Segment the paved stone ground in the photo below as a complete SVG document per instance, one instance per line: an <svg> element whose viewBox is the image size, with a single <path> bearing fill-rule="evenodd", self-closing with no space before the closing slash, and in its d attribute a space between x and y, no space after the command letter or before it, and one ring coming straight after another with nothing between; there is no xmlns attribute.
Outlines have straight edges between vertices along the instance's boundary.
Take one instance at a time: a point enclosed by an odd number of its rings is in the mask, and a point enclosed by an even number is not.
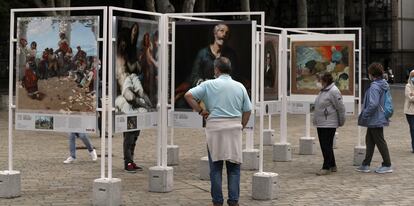
<svg viewBox="0 0 414 206"><path fill-rule="evenodd" d="M338 172L332 175L319 177L314 174L321 167L322 157L319 147L315 155L298 155L298 147L299 137L305 134L305 117L301 115L288 115L288 127L289 141L293 146L293 157L291 162L272 162L272 147L266 146L264 152L264 171L273 172L280 174L280 193L277 199L270 201L256 201L251 198L252 171L243 171L241 178L241 205L257 205L261 206L270 205L414 205L414 155L410 150L410 140L408 126L402 110L403 104L403 86L395 85L392 91L396 111L392 119L391 126L385 130L386 138L388 142L395 173L382 175L373 173L364 174L354 171L353 160L353 149L357 141L356 116L348 117L345 127L339 129L340 136L337 143L338 147L335 151L338 168ZM0 199L0 205L91 205L93 179L100 178L100 162L91 162L86 150L78 150L78 163L70 165L65 165L61 162L68 156L68 141L65 133L28 132L16 131L14 141L14 167L22 172L22 197L11 199ZM180 146L180 165L174 167L174 190L169 193L154 193L148 192L148 168L155 165L156 161L155 143L156 139L156 130L143 131L138 141L136 152L136 161L144 167L144 171L133 174L123 172L122 151L122 136L116 135L114 139L114 156L113 177L122 178L122 205L206 205L210 204L209 182L198 180L198 162L199 158L206 155L206 149L203 130L191 130L175 129L175 143ZM7 111L3 108L0 112L0 169L7 169ZM376 149L372 165L380 165L381 157ZM92 135L92 141L98 150L100 147L100 138ZM272 123L277 129L279 125L278 120L273 119ZM310 134L317 135L313 127Z"/></svg>

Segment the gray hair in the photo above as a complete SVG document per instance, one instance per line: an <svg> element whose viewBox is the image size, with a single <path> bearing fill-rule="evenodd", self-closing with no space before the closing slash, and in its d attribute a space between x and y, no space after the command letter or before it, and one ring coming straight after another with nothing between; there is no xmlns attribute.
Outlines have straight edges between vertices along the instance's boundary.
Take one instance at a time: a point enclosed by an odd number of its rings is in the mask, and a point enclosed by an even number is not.
<svg viewBox="0 0 414 206"><path fill-rule="evenodd" d="M221 73L230 74L232 71L231 63L229 59L225 57L220 57L216 59L215 58L214 64L214 68L218 68Z"/></svg>

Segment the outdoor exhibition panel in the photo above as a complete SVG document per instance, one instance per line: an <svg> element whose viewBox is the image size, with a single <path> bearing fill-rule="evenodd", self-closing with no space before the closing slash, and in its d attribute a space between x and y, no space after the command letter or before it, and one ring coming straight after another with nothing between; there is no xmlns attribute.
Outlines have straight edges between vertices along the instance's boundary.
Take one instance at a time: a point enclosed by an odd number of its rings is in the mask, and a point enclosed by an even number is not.
<svg viewBox="0 0 414 206"><path fill-rule="evenodd" d="M16 111L15 128L19 130L51 131L70 132L97 133L97 102L99 77L98 73L101 68L98 39L101 25L99 16L48 16L46 17L17 17L17 23L16 64Z"/></svg>
<svg viewBox="0 0 414 206"><path fill-rule="evenodd" d="M113 52L113 60L110 72L112 81L112 100L115 110L115 124L114 133L129 131L134 131L147 128L155 128L157 125L157 108L158 100L159 46L159 20L152 20L113 16L113 24Z"/></svg>
<svg viewBox="0 0 414 206"><path fill-rule="evenodd" d="M108 177L112 179L112 136L113 132L118 133L153 128L158 128L157 149L157 162L160 166L161 158L160 152L161 142L160 140L161 136L162 119L160 109L163 105L162 100L164 92L161 88L164 72L162 64L162 52L163 47L162 38L163 31L162 14L136 10L114 7L109 7L109 28L110 44L108 48L109 63L109 84L108 91L110 99L108 103L110 114L108 118L108 125L112 125L108 128L108 169ZM126 17L126 16L137 15L144 17L140 18Z"/></svg>
<svg viewBox="0 0 414 206"><path fill-rule="evenodd" d="M172 113L178 112L182 115L184 111L191 112L191 108L184 99L184 95L189 89L198 85L204 81L215 78L213 64L214 60L218 55L226 57L231 61L233 70L231 74L232 78L242 83L248 92L250 97L254 96L252 76L252 72L255 71L255 51L254 46L255 38L252 29L255 22L249 21L217 21L206 19L203 21L198 20L194 21L174 21L171 23L172 27L172 52L170 72L171 76L171 97ZM218 45L222 43L221 54L213 54L210 47L216 43ZM193 122L199 122L198 128L202 126L201 118L196 116ZM218 29L223 29L225 33L221 36L216 35ZM175 117L173 123L177 123L183 127L185 126L180 124ZM193 124L187 127L197 126ZM176 124L170 126L176 127Z"/></svg>
<svg viewBox="0 0 414 206"><path fill-rule="evenodd" d="M352 34L328 34L324 35L290 35L290 100L296 100L309 101L313 102L320 89L317 86L318 79L317 76L325 72L331 73L334 79L333 80L344 97L344 102L349 98L353 101L355 91L354 86L355 67L354 46L355 36Z"/></svg>
<svg viewBox="0 0 414 206"><path fill-rule="evenodd" d="M264 42L264 29L261 32L260 42L258 42L256 36L256 29L257 21L264 28L264 15L260 12L230 12L226 13L204 13L168 14L169 21L172 26L172 30L171 75L170 77L171 81L171 110L180 112L185 111L192 111L182 97L187 90L206 80L214 78L213 67L212 63L217 56L211 52L210 47L215 41L224 46L221 55L231 59L233 71L231 75L235 79L241 82L246 88L253 103L256 98L256 87L259 86L255 76L257 69L258 63L263 64L263 61L258 61L256 53L256 48L260 48L260 52L264 52L264 47L257 47ZM250 15L254 20L253 16L261 17L255 21L225 21L216 19L224 16L235 15L241 16ZM226 35L222 36L217 36L215 31L225 29ZM262 172L262 164L260 164L260 169ZM178 22L180 19L186 21ZM264 66L260 64L260 69ZM255 109L259 109L253 104ZM203 16L202 18L196 16ZM212 16L214 18L208 19ZM253 118L255 111L253 111ZM168 125L173 127L175 125Z"/></svg>
<svg viewBox="0 0 414 206"><path fill-rule="evenodd" d="M21 187L20 172L13 170L13 122L16 130L65 132L96 133L100 130L102 136L105 136L105 107L98 103L101 98L105 105L106 93L99 85L106 85L106 73L107 7L64 7L60 8L40 8L10 9L10 47L9 68L15 68L10 70L9 77L8 153L8 169L0 174L10 181L2 185L2 191L13 191L0 195L7 198L19 196ZM104 178L104 158L101 160L101 178ZM101 142L101 147L105 149L105 137ZM105 157L105 150L101 150L101 155ZM16 102L12 101L16 95ZM15 119L12 118L15 111Z"/></svg>

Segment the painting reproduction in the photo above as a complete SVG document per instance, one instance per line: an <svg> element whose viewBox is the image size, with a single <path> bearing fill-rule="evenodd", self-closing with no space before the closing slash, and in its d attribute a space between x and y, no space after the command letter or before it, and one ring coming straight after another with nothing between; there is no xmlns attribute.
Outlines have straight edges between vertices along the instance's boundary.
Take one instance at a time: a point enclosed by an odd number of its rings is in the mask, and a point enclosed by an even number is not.
<svg viewBox="0 0 414 206"><path fill-rule="evenodd" d="M264 67L264 100L267 101L273 101L278 100L278 53L279 55L278 49L278 45L279 39L277 35L267 34L265 34L265 44Z"/></svg>
<svg viewBox="0 0 414 206"><path fill-rule="evenodd" d="M248 91L249 95L251 94L252 46L252 25L250 21L225 21L221 22L176 22L175 45L175 87L174 100L176 109L187 110L191 108L184 99L184 95L189 89L198 85L204 81L214 78L214 68L213 63L216 58L221 57L227 57L231 61L232 71L230 75L233 79L242 83Z"/></svg>
<svg viewBox="0 0 414 206"><path fill-rule="evenodd" d="M158 42L158 22L151 20L136 19L121 17L116 17L115 22L115 33L116 37L115 48L115 60L113 66L114 70L115 104L116 114L135 114L155 111L158 100L158 50L159 46Z"/></svg>
<svg viewBox="0 0 414 206"><path fill-rule="evenodd" d="M97 74L101 64L99 59L97 38L99 37L99 18L96 16L78 16L74 17L27 17L17 18L17 27L16 70L17 110L26 112L71 114L72 113L96 113L96 92Z"/></svg>
<svg viewBox="0 0 414 206"><path fill-rule="evenodd" d="M314 95L318 94L320 88L317 87L318 78L320 74L327 72L331 73L335 83L343 95L354 95L354 52L353 41L293 41L291 44L291 95L297 94Z"/></svg>

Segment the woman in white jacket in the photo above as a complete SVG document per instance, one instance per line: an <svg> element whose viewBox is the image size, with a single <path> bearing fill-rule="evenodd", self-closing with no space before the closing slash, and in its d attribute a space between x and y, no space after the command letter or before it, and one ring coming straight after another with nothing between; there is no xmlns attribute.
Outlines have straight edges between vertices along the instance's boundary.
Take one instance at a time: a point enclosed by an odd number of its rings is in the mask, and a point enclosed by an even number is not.
<svg viewBox="0 0 414 206"><path fill-rule="evenodd" d="M414 153L414 69L412 72L411 70L405 89L405 95L404 112L406 115L407 120L409 124L410 129L411 141L412 152Z"/></svg>

